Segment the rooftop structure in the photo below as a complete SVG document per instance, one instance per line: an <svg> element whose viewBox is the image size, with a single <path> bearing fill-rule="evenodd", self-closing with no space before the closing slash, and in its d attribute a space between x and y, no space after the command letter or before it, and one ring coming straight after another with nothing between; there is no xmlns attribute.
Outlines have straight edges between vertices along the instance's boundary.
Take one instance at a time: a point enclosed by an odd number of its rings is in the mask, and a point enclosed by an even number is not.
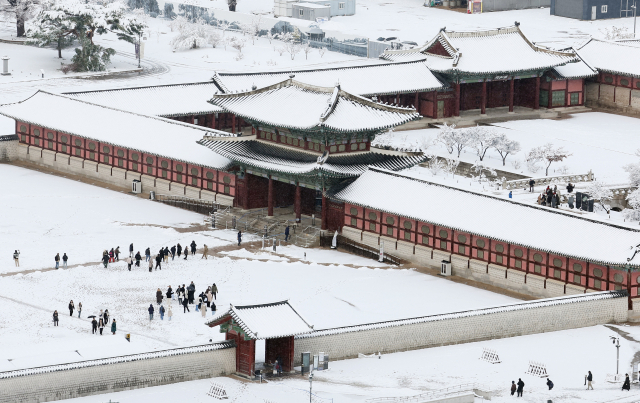
<svg viewBox="0 0 640 403"><path fill-rule="evenodd" d="M367 172L343 189L336 192L332 197L348 203L406 217L474 235L559 255L596 263L623 267L628 264L635 268L640 268L640 256L634 255L633 248L640 243L640 231L576 216L568 213L550 210L541 206L525 204L441 185L370 167ZM570 234L560 231L549 231L549 228L570 228ZM385 193L377 192L378 188L385 188Z"/></svg>
<svg viewBox="0 0 640 403"><path fill-rule="evenodd" d="M592 38L584 44L577 48L580 55L584 60L599 71L614 74L625 76L630 76L636 78L640 78L640 48L636 43L618 42L600 40Z"/></svg>

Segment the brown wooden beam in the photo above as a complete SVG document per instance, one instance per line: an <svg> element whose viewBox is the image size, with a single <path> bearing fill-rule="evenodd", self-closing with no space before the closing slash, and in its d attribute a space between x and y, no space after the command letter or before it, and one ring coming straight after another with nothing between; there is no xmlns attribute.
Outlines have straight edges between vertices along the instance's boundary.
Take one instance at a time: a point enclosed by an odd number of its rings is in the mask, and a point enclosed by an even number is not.
<svg viewBox="0 0 640 403"><path fill-rule="evenodd" d="M533 109L535 110L539 109L540 88L540 77L538 76L536 76L535 91L535 96Z"/></svg>
<svg viewBox="0 0 640 403"><path fill-rule="evenodd" d="M484 115L486 114L487 93L487 84L486 80L483 80L482 87L482 93L481 114Z"/></svg>
<svg viewBox="0 0 640 403"><path fill-rule="evenodd" d="M514 80L513 76L510 80L509 85L509 112L514 112Z"/></svg>
<svg viewBox="0 0 640 403"><path fill-rule="evenodd" d="M274 199L273 184L273 180L271 176L269 176L268 185L268 216L273 216L274 214Z"/></svg>

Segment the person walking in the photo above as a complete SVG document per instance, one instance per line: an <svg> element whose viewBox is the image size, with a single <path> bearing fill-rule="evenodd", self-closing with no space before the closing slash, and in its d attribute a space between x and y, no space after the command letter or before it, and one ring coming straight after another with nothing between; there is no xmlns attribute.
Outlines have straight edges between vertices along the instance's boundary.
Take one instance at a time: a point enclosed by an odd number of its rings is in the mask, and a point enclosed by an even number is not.
<svg viewBox="0 0 640 403"><path fill-rule="evenodd" d="M511 396L513 396L515 394L517 387L514 380L513 382L512 380L511 390L510 388L511 392Z"/></svg>
<svg viewBox="0 0 640 403"><path fill-rule="evenodd" d="M574 205L575 199L573 195L570 195L568 198L568 202L569 208L573 209L574 207Z"/></svg>
<svg viewBox="0 0 640 403"><path fill-rule="evenodd" d="M53 314L53 320L54 326L58 326L58 313L56 309Z"/></svg>
<svg viewBox="0 0 640 403"><path fill-rule="evenodd" d="M552 390L554 386L553 382L549 379L551 378L547 378L547 380L546 385L548 386L548 390Z"/></svg>
<svg viewBox="0 0 640 403"><path fill-rule="evenodd" d="M155 259L156 260L156 264L155 269L156 271L159 267L161 271L161 267L162 255L160 254L158 254Z"/></svg>
<svg viewBox="0 0 640 403"><path fill-rule="evenodd" d="M154 308L152 304L151 303L149 309L148 307L149 316L150 320L154 320L153 319Z"/></svg>
<svg viewBox="0 0 640 403"><path fill-rule="evenodd" d="M198 312L201 306L203 301L202 300L202 292L198 297L197 303L195 309L196 307L195 311Z"/></svg>
<svg viewBox="0 0 640 403"><path fill-rule="evenodd" d="M237 238L238 242L238 246L240 246L242 241L242 232L240 231L238 231Z"/></svg>
<svg viewBox="0 0 640 403"><path fill-rule="evenodd" d="M119 246L117 246L114 252L115 256L115 260L118 261L119 261L119 257L120 251Z"/></svg>
<svg viewBox="0 0 640 403"><path fill-rule="evenodd" d="M525 385L525 383L519 377L519 380L517 384L517 397L522 397L523 393L523 389Z"/></svg>
<svg viewBox="0 0 640 403"><path fill-rule="evenodd" d="M182 303L184 292L180 286L179 286L177 290L178 297L178 301L181 306L182 304Z"/></svg>
<svg viewBox="0 0 640 403"><path fill-rule="evenodd" d="M59 267L60 258L59 253L57 253L54 258L55 262L55 268L58 269Z"/></svg>
<svg viewBox="0 0 640 403"><path fill-rule="evenodd" d="M159 306L162 302L163 296L161 291L160 288L158 288L156 294L157 304L159 304Z"/></svg>
<svg viewBox="0 0 640 403"><path fill-rule="evenodd" d="M162 320L163 320L165 311L165 307L164 309L163 305L160 305L159 311L161 319Z"/></svg>
<svg viewBox="0 0 640 403"><path fill-rule="evenodd" d="M194 255L196 254L196 244L194 240L193 239L191 245L190 243L191 249L191 254Z"/></svg>
<svg viewBox="0 0 640 403"><path fill-rule="evenodd" d="M170 321L171 321L172 315L172 305L173 304L169 303L167 311L168 319Z"/></svg>
<svg viewBox="0 0 640 403"><path fill-rule="evenodd" d="M211 288L209 287L206 294L207 300L207 307L210 307L213 300L213 295L211 291Z"/></svg>
<svg viewBox="0 0 640 403"><path fill-rule="evenodd" d="M195 293L195 286L193 282L193 280L190 285L187 289L188 291L188 298L189 304L193 304L194 303Z"/></svg>
<svg viewBox="0 0 640 403"><path fill-rule="evenodd" d="M145 261L149 261L151 258L150 248L148 246L145 251Z"/></svg>
<svg viewBox="0 0 640 403"><path fill-rule="evenodd" d="M136 263L135 262L136 267L140 267L141 256L139 250L135 255L135 259Z"/></svg>
<svg viewBox="0 0 640 403"><path fill-rule="evenodd" d="M114 318L111 325L111 329L112 335L115 335L116 333L117 328L116 323L116 322L115 318Z"/></svg>
<svg viewBox="0 0 640 403"><path fill-rule="evenodd" d="M630 391L630 382L629 375L627 374L625 374L626 377L624 382L622 386L622 390L625 390Z"/></svg>
<svg viewBox="0 0 640 403"><path fill-rule="evenodd" d="M529 191L531 192L535 192L534 191L535 180L531 179L530 179L529 183L530 189Z"/></svg>
<svg viewBox="0 0 640 403"><path fill-rule="evenodd" d="M129 247L129 257L134 257L133 250L134 252L134 246L132 242Z"/></svg>
<svg viewBox="0 0 640 403"><path fill-rule="evenodd" d="M183 308L183 313L190 312L190 310L188 306L188 301L185 297L182 302Z"/></svg>
<svg viewBox="0 0 640 403"><path fill-rule="evenodd" d="M73 316L73 312L75 308L73 301L74 300L71 300L68 306L69 312L70 312L70 316Z"/></svg>
<svg viewBox="0 0 640 403"><path fill-rule="evenodd" d="M290 232L290 227L288 224L285 229L285 241L288 241L289 236Z"/></svg>
<svg viewBox="0 0 640 403"><path fill-rule="evenodd" d="M128 266L128 271L131 271L132 263L133 265L133 260L129 257L128 257L124 259Z"/></svg>
<svg viewBox="0 0 640 403"><path fill-rule="evenodd" d="M98 323L95 317L92 320L91 325L92 323L92 334L97 334L97 329Z"/></svg>
<svg viewBox="0 0 640 403"><path fill-rule="evenodd" d="M509 198L512 199L512 191L510 191L509 194Z"/></svg>
<svg viewBox="0 0 640 403"><path fill-rule="evenodd" d="M62 257L63 263L63 268L67 269L68 268L67 265L68 257L65 252Z"/></svg>
<svg viewBox="0 0 640 403"><path fill-rule="evenodd" d="M593 390L592 384L593 378L593 376L591 372L592 371L588 371L587 380L587 390L589 390L589 389Z"/></svg>
<svg viewBox="0 0 640 403"><path fill-rule="evenodd" d="M211 308L212 316L215 315L216 310L217 308L214 302L212 300L211 302Z"/></svg>
<svg viewBox="0 0 640 403"><path fill-rule="evenodd" d="M202 303L200 309L202 318L206 318L206 315L207 307L205 303Z"/></svg>
<svg viewBox="0 0 640 403"><path fill-rule="evenodd" d="M213 294L214 299L217 299L216 294L217 296L218 290L218 289L215 283L214 282L211 288L211 291Z"/></svg>
<svg viewBox="0 0 640 403"><path fill-rule="evenodd" d="M189 250L188 247L185 247L184 250L184 260L187 260Z"/></svg>
<svg viewBox="0 0 640 403"><path fill-rule="evenodd" d="M172 299L172 297L174 293L170 284L166 293L166 296L168 300Z"/></svg>
<svg viewBox="0 0 640 403"><path fill-rule="evenodd" d="M107 253L105 252L103 255L102 261L105 269L107 267L109 261L109 257Z"/></svg>
<svg viewBox="0 0 640 403"><path fill-rule="evenodd" d="M109 258L110 258L109 262L111 263L115 262L115 257L114 259L115 254L114 252L114 248L111 248L110 252L109 250Z"/></svg>
<svg viewBox="0 0 640 403"><path fill-rule="evenodd" d="M153 260L150 259L148 262L149 272L152 272L153 268Z"/></svg>
<svg viewBox="0 0 640 403"><path fill-rule="evenodd" d="M16 267L19 267L19 258L20 252L19 250L15 250L13 256L14 262Z"/></svg>
<svg viewBox="0 0 640 403"><path fill-rule="evenodd" d="M104 326L104 321L102 317L101 319L100 317L98 327L100 336L101 335L103 335L103 331L105 324Z"/></svg>
<svg viewBox="0 0 640 403"><path fill-rule="evenodd" d="M182 253L182 249L183 249L181 245L180 244L179 242L177 245L177 256L180 257Z"/></svg>
<svg viewBox="0 0 640 403"><path fill-rule="evenodd" d="M575 188L575 186L569 182L566 188L568 193L572 193L574 188Z"/></svg>
<svg viewBox="0 0 640 403"><path fill-rule="evenodd" d="M109 314L108 309L106 309L103 315L103 318L106 326L109 322Z"/></svg>
<svg viewBox="0 0 640 403"><path fill-rule="evenodd" d="M163 251L163 256L165 264L166 263L168 262L169 250L168 246L167 248L166 246Z"/></svg>
<svg viewBox="0 0 640 403"><path fill-rule="evenodd" d="M201 259L203 258L208 260L208 248L206 244L204 244L203 249L203 254Z"/></svg>
<svg viewBox="0 0 640 403"><path fill-rule="evenodd" d="M82 303L80 302L79 301L77 312L78 310L78 318L82 317L81 316L82 307Z"/></svg>

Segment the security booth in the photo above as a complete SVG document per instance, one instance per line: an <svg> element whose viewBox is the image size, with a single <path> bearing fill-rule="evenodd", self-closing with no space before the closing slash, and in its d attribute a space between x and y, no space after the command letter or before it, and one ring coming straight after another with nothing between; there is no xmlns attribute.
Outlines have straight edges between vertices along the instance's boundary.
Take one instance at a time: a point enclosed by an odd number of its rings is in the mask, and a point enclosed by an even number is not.
<svg viewBox="0 0 640 403"><path fill-rule="evenodd" d="M311 332L313 331L313 326L309 325L291 305L286 301L257 305L236 306L230 305L229 310L215 317L205 324L211 327L220 326L220 333L226 333L226 340L234 340L236 344L236 372L241 375L251 377L255 376L255 340L265 340L265 362L274 362L278 360L282 368L282 372L294 372L294 336Z"/></svg>

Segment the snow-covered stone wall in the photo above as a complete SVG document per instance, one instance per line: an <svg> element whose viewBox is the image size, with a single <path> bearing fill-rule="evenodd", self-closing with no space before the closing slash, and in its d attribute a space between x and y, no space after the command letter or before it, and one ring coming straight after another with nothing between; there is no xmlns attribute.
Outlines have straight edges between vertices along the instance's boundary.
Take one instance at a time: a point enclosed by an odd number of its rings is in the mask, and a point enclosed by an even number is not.
<svg viewBox="0 0 640 403"><path fill-rule="evenodd" d="M18 142L17 138L15 139L8 139L12 136L0 136L0 162L7 162L12 161L17 159L18 155Z"/></svg>
<svg viewBox="0 0 640 403"><path fill-rule="evenodd" d="M235 348L226 343L215 345L192 347L130 356L126 356L61 365L0 373L0 403L35 403L87 396L208 378L233 373L235 369Z"/></svg>
<svg viewBox="0 0 640 403"><path fill-rule="evenodd" d="M586 85L587 91L586 102L586 106L591 107L595 107L618 110L624 113L633 114L640 114L640 89L634 89L607 84L594 82L588 82Z"/></svg>
<svg viewBox="0 0 640 403"><path fill-rule="evenodd" d="M627 322L628 306L626 294L618 292L603 292L599 293L526 302L507 306L380 323L317 331L306 335L296 336L294 357L298 366L302 352L326 352L331 360L352 358L357 357L358 353L369 354L380 352L386 353L439 346L549 332L612 323Z"/></svg>

